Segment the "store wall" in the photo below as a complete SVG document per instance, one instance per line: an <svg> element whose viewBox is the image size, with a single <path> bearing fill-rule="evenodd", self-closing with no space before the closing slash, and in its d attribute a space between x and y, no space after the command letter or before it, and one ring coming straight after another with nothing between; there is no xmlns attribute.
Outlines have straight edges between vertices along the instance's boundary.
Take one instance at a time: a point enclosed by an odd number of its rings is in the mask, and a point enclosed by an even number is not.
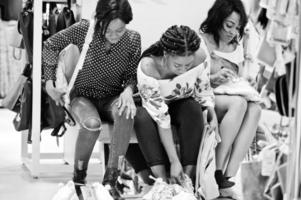
<svg viewBox="0 0 301 200"><path fill-rule="evenodd" d="M147 0L129 0L133 10L134 20L127 26L131 29L137 30L142 36L142 48L144 49L154 42L158 40L161 34L170 26L174 24L180 24L187 25L194 29L194 30L198 30L201 23L205 18L209 9L213 5L214 0ZM96 6L97 0L82 0L82 14L83 18L91 18ZM243 0L246 6L246 11L250 10L249 9L249 4L251 0Z"/></svg>
<svg viewBox="0 0 301 200"><path fill-rule="evenodd" d="M161 34L170 26L174 24L182 24L187 25L196 30L198 30L198 28L206 16L208 10L211 6L214 0L209 0L205 1L201 0L138 0L129 0L131 4L133 11L134 18L132 22L127 26L131 29L137 30L141 34L142 38L142 48L144 49L154 42L158 40ZM88 1L83 0L82 14L83 18L90 18L95 9L95 6L98 0L89 0L89 3L84 3Z"/></svg>

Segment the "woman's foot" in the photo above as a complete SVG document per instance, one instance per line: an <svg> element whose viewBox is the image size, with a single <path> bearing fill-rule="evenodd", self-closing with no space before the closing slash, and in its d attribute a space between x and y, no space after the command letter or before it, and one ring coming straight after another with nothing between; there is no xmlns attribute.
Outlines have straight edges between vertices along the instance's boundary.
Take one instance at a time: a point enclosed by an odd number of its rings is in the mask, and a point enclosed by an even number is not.
<svg viewBox="0 0 301 200"><path fill-rule="evenodd" d="M85 181L86 175L87 175L86 170L74 170L73 179L75 190L77 195L79 199L80 200L84 199L83 198L82 193L80 187L85 185L86 183L86 179Z"/></svg>
<svg viewBox="0 0 301 200"><path fill-rule="evenodd" d="M222 189L229 188L235 185L235 183L229 180L227 180L229 179L225 177L222 171L223 170L216 170L215 173L215 178L218 185L219 189Z"/></svg>
<svg viewBox="0 0 301 200"><path fill-rule="evenodd" d="M120 192L117 188L117 181L119 174L119 170L116 168L107 168L105 172L105 173L102 184L107 188L108 188L110 194L113 198L115 200L124 200L121 196L121 190Z"/></svg>

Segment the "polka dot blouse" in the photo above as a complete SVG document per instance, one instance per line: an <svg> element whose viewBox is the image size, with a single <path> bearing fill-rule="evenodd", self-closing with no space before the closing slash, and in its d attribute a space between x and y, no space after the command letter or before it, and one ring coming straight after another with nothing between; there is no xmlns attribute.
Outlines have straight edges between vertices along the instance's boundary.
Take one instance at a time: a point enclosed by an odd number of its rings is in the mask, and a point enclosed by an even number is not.
<svg viewBox="0 0 301 200"><path fill-rule="evenodd" d="M76 80L74 88L77 95L86 97L99 99L107 97L119 95L127 86L136 87L136 72L141 52L141 41L139 33L128 29L116 44L112 44L110 51L105 51L105 39L98 33L95 34L86 55L82 70L80 71ZM43 67L45 80L55 80L55 74L59 53L67 46L72 43L78 46L81 52L89 26L89 22L87 20L83 20L54 35L44 42L43 51Z"/></svg>

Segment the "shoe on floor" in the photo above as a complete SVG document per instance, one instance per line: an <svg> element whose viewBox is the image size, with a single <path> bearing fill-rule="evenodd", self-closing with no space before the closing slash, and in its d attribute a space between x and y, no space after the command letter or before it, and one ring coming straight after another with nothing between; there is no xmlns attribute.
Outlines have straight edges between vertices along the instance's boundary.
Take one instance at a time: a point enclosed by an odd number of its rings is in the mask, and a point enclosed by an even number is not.
<svg viewBox="0 0 301 200"><path fill-rule="evenodd" d="M234 200L239 200L238 196L232 187L230 188L219 189L220 195L219 199L220 198L228 198Z"/></svg>
<svg viewBox="0 0 301 200"><path fill-rule="evenodd" d="M107 168L105 172L104 178L103 179L103 183L102 183L108 190L110 194L113 198L115 200L123 200L125 199L121 197L122 191L119 191L117 188L117 183L118 177L120 174L119 170L116 168Z"/></svg>

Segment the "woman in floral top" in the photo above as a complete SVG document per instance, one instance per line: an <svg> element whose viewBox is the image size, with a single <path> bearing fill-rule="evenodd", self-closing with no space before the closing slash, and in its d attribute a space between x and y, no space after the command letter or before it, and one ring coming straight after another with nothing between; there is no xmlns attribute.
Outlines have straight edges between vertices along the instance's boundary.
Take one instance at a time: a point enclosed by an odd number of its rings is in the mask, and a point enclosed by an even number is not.
<svg viewBox="0 0 301 200"><path fill-rule="evenodd" d="M140 147L145 157L146 162L156 177L161 177L166 181L168 177L165 170L165 165L170 163L170 180L175 181L179 180L182 176L184 172L193 178L204 125L203 113L203 109L208 109L208 120L214 129L216 126L216 119L214 111L214 97L210 86L209 77L209 63L205 57L204 51L199 48L200 44L200 39L196 33L187 26L172 26L162 35L161 39L146 50L142 55L137 72L139 93L142 99L143 108L138 108L135 123L135 128ZM171 128L171 124L175 126L177 135L179 139L181 161L177 154Z"/></svg>

